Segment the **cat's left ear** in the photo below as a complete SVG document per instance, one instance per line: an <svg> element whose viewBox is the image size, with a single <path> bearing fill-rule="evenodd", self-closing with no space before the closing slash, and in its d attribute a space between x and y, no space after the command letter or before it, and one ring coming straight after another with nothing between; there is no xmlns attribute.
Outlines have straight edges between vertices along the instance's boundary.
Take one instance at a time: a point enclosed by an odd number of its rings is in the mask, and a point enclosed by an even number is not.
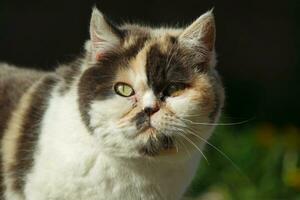
<svg viewBox="0 0 300 200"><path fill-rule="evenodd" d="M201 16L197 19L189 26L183 31L179 37L179 41L185 45L191 47L196 47L200 46L204 47L207 51L211 52L214 51L215 41L215 33L216 31L215 26L215 22L213 13L212 9Z"/></svg>
<svg viewBox="0 0 300 200"><path fill-rule="evenodd" d="M95 7L93 10L90 23L90 41L88 41L86 45L86 49L92 53L92 59L95 61L99 61L107 52L112 51L117 48L120 44L122 36L122 32L117 27L110 23L102 13Z"/></svg>

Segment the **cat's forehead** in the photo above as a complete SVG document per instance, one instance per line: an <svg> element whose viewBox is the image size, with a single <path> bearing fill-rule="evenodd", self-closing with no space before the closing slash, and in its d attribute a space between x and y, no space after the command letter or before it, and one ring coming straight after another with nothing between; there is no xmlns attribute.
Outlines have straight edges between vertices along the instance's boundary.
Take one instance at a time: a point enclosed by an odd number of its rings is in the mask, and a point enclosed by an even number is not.
<svg viewBox="0 0 300 200"><path fill-rule="evenodd" d="M159 93L169 82L187 82L191 81L191 76L192 74L191 69L185 61L185 51L183 47L179 45L177 36L179 35L179 32L175 30L168 31L159 29L145 30L135 29L130 31L130 33L125 39L123 48L127 49L139 48L135 56L129 58L127 66L125 68L121 68L119 76L120 77L126 78L133 82L137 82L153 89L155 93Z"/></svg>
<svg viewBox="0 0 300 200"><path fill-rule="evenodd" d="M161 52L166 53L170 50L174 44L176 40L182 31L181 29L156 28L139 26L137 25L124 25L121 30L125 33L124 35L122 44L122 48L131 48L135 46L137 46L137 44L141 44L143 45L139 45L143 50L145 49L149 49L149 47L155 45L159 47Z"/></svg>

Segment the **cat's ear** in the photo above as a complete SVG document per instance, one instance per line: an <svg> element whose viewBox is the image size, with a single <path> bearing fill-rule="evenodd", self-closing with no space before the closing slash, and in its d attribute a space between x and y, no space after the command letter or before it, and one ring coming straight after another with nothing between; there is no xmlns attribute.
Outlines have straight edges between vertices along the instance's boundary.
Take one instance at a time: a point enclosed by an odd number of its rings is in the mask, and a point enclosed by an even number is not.
<svg viewBox="0 0 300 200"><path fill-rule="evenodd" d="M207 51L212 51L214 50L215 42L215 33L216 31L215 26L215 22L213 13L212 9L201 16L197 19L183 31L179 37L180 42L181 42L185 45L192 47L196 47L200 46L204 47Z"/></svg>
<svg viewBox="0 0 300 200"><path fill-rule="evenodd" d="M105 56L105 53L111 51L115 49L120 45L122 34L120 30L109 22L103 14L95 7L94 6L92 13L90 24L90 40L86 45L86 49L92 53L93 60L98 61L104 56Z"/></svg>

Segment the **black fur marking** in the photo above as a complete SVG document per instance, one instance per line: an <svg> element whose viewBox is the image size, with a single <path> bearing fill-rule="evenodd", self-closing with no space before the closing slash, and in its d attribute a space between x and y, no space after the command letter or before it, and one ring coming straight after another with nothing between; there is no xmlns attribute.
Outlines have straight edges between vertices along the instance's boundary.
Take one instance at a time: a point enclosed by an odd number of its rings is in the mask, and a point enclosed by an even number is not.
<svg viewBox="0 0 300 200"><path fill-rule="evenodd" d="M135 122L136 124L137 129L140 131L141 131L145 128L150 126L150 118L148 114L143 111L142 111L137 114L136 115L132 120L132 122Z"/></svg>
<svg viewBox="0 0 300 200"><path fill-rule="evenodd" d="M2 82L0 82L0 105L1 109L0 116L0 136L1 142L3 137L4 131L7 127L7 123L8 123L12 113L16 106L17 102L15 102L11 99L12 97L12 91L10 91L14 89L9 84L5 84ZM2 156L1 154L0 163L0 189L0 200L1 200L4 198L3 196L5 188L4 182L4 178L2 173L3 169ZM22 94L23 93L19 94L15 94L19 99Z"/></svg>
<svg viewBox="0 0 300 200"><path fill-rule="evenodd" d="M32 100L30 105L27 111L25 116L20 130L22 134L17 142L16 162L11 166L10 170L12 173L15 180L13 184L14 189L21 192L23 191L25 184L25 178L27 174L33 165L34 161L34 154L39 136L40 130L40 123L44 114L52 89L58 80L56 77L49 75L40 83L36 90L32 95Z"/></svg>
<svg viewBox="0 0 300 200"><path fill-rule="evenodd" d="M149 39L149 35L145 33L136 33L139 34L139 35L133 45L127 49L124 49L121 54L123 55L125 59L130 60L130 59L135 57L144 46L146 41ZM126 36L128 37L132 34L131 32L127 30L125 36L126 34L124 41L125 39L126 41Z"/></svg>
<svg viewBox="0 0 300 200"><path fill-rule="evenodd" d="M126 49L120 47L120 49L105 54L105 57L94 66L86 70L83 74L80 80L79 87L79 107L81 114L83 120L88 128L92 130L89 123L90 118L88 113L90 109L90 105L93 100L103 100L109 98L115 94L113 90L114 80L117 74L118 69L122 67L128 67L128 61L136 56L143 47L145 43L148 38L146 35L143 35L137 39L137 41L132 46Z"/></svg>
<svg viewBox="0 0 300 200"><path fill-rule="evenodd" d="M151 156L151 157L156 156L158 155L161 149L161 148L159 144L154 138L150 138L145 146L140 149L140 152L142 155Z"/></svg>
<svg viewBox="0 0 300 200"><path fill-rule="evenodd" d="M174 143L174 139L168 136L163 136L161 140L163 150L164 149L169 149L173 148L175 144Z"/></svg>
<svg viewBox="0 0 300 200"><path fill-rule="evenodd" d="M22 95L26 92L29 87L39 79L41 78L41 74L29 74L25 73L19 69L15 69L13 68L7 69L8 73L5 73L6 70L0 67L0 124L0 139L2 140L3 136L13 112L16 108ZM2 154L0 157L0 200L4 198L3 196L5 191L4 178L2 172L3 171Z"/></svg>
<svg viewBox="0 0 300 200"><path fill-rule="evenodd" d="M158 98L161 98L165 87L172 83L176 82L188 84L192 81L192 77L193 73L191 67L180 58L182 58L180 50L177 46L172 48L177 50L172 52L171 48L169 54L162 53L160 49L158 44L154 44L148 53L147 57L146 72L147 76L148 84L153 90L155 94ZM173 44L176 45L178 44Z"/></svg>
<svg viewBox="0 0 300 200"><path fill-rule="evenodd" d="M91 102L96 99L101 100L108 98L114 94L112 90L113 84L113 80L114 80L117 69L116 67L106 67L96 66L90 68L85 71L80 80L79 87L79 107L83 121L84 121L88 128L90 128L89 124L90 118L88 112L89 111Z"/></svg>
<svg viewBox="0 0 300 200"><path fill-rule="evenodd" d="M164 135L159 135L157 139L155 138L150 137L146 145L140 149L140 153L143 155L147 156L151 156L151 157L159 155L159 153L163 150L174 148L174 139L168 136Z"/></svg>

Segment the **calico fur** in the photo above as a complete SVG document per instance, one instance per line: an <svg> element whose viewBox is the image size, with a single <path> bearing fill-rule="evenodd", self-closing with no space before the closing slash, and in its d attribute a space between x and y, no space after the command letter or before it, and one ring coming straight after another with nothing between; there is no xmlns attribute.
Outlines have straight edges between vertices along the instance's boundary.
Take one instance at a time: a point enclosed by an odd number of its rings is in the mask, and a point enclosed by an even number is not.
<svg viewBox="0 0 300 200"><path fill-rule="evenodd" d="M143 26L126 24L119 27L113 25L95 8L92 15L90 27L91 38L85 44L86 50L83 56L72 63L60 66L56 72L42 72L20 69L4 64L0 64L0 131L1 141L0 200L82 200L121 199L136 200L140 199L151 200L165 199L170 200L181 199L185 191L192 179L202 155L198 150L204 148L205 142L212 133L214 126L199 126L198 123L215 123L219 118L224 99L223 87L215 67L216 62L214 49L215 35L213 12L207 12L186 28L154 28ZM136 90L133 96L126 98L117 95L113 89L116 82L128 83ZM167 96L165 92L169 85L178 82L186 86L175 96Z"/></svg>

